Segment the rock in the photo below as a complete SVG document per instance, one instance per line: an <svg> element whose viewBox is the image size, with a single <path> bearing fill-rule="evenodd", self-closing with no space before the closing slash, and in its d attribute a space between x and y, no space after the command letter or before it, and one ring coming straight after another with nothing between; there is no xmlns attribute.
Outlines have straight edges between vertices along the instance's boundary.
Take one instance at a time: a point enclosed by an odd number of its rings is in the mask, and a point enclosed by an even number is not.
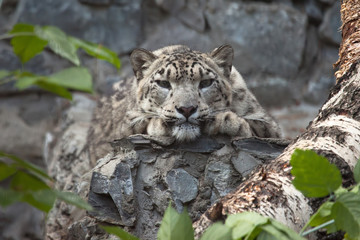
<svg viewBox="0 0 360 240"><path fill-rule="evenodd" d="M213 163L209 163L206 169L205 176L205 181L210 181L213 185L215 189L214 189L217 194L216 195L216 199L217 199L224 196L233 190L234 190L231 186L229 189L229 184L233 175L233 172L231 167L229 164L221 162L211 162ZM239 174L238 179L239 177L238 181L242 178Z"/></svg>
<svg viewBox="0 0 360 240"><path fill-rule="evenodd" d="M278 146L275 140L264 141L261 145L262 139L238 140L231 145L229 138L226 144L223 138L215 139L204 137L198 142L193 142L194 147L190 148L188 144L169 144L163 147L163 139L146 135L134 135L127 138L118 140L112 143L115 151L97 162L97 166L92 171L92 177L88 201L97 211L89 213L99 221L125 226L131 226L131 232L144 239L154 239L161 219L170 201L174 203L177 210L181 211L186 206L194 219L207 209L210 204L220 197L225 195L236 188L243 177L242 174L247 174L258 164L274 156ZM76 234L76 228L80 224L76 222L70 226ZM243 160L250 157L254 159L253 163ZM263 148L265 153L261 154ZM239 149L239 153L234 149Z"/></svg>
<svg viewBox="0 0 360 240"><path fill-rule="evenodd" d="M224 146L224 144L207 137L199 137L196 142L185 142L180 144L178 143L174 143L171 147L171 148L183 151L191 152L204 153L210 153L215 151L218 150Z"/></svg>
<svg viewBox="0 0 360 240"><path fill-rule="evenodd" d="M310 69L314 67L315 61L318 60L320 51L319 42L319 38L317 28L311 25L310 25L307 30L306 39L306 44L304 54L304 66L305 66ZM331 65L328 66L331 67Z"/></svg>
<svg viewBox="0 0 360 240"><path fill-rule="evenodd" d="M0 148L2 151L15 154L20 157L33 162L43 167L44 163L42 158L43 150L43 146L46 132L53 129L60 115L61 105L58 98L52 95L46 93L40 94L29 94L31 93L20 96L15 96L7 98L2 98L0 102L0 127L1 131L0 138Z"/></svg>
<svg viewBox="0 0 360 240"><path fill-rule="evenodd" d="M321 22L323 17L323 12L322 14L321 8L319 4L316 0L307 0L305 3L305 10L307 15L309 16L310 20L314 21L317 23Z"/></svg>
<svg viewBox="0 0 360 240"><path fill-rule="evenodd" d="M248 86L250 90L254 93L257 99L262 106L266 108L271 107L280 107L288 105L294 102L296 94L296 90L292 89L286 79L280 77L274 76L270 76L266 74L260 74L253 77L249 77L248 81ZM281 98L277 97L281 95ZM271 89L271 91L268 90Z"/></svg>
<svg viewBox="0 0 360 240"><path fill-rule="evenodd" d="M330 4L328 5L332 4L338 0L317 0L320 2L326 4Z"/></svg>
<svg viewBox="0 0 360 240"><path fill-rule="evenodd" d="M185 7L185 0L155 0L155 3L164 10L170 13L176 13L180 11L181 9Z"/></svg>
<svg viewBox="0 0 360 240"><path fill-rule="evenodd" d="M76 1L68 0L58 1L54 0L48 1L44 4L35 0L30 0L26 2L26 11L22 12L19 21L32 24L45 25L53 25L59 27L68 34L93 42L102 44L108 47L118 53L126 53L140 44L141 33L141 17L140 0L133 1L125 6L117 5L111 5L105 8L93 8L83 5Z"/></svg>
<svg viewBox="0 0 360 240"><path fill-rule="evenodd" d="M249 154L243 151L240 151L237 157L235 157L231 158L232 163L237 171L241 174L241 176L245 177L250 174L253 169L257 166L261 164L261 161L258 160Z"/></svg>
<svg viewBox="0 0 360 240"><path fill-rule="evenodd" d="M303 13L287 6L280 4L249 3L233 2L225 3L223 8L214 13L207 12L206 16L214 37L218 36L218 41L231 43L235 50L235 55L234 64L242 74L256 74L260 72L265 72L287 78L294 77L297 73L300 67L302 60L302 54L305 44L307 18Z"/></svg>
<svg viewBox="0 0 360 240"><path fill-rule="evenodd" d="M177 19L173 17L169 17L171 18L165 20L158 25L155 26L151 25L147 25L146 28L152 29L152 33L140 47L151 50L155 50L168 45L174 45L179 44L186 45L193 49L208 52L222 44L221 42L217 42L212 40L207 34L202 34L192 29L190 29L185 26Z"/></svg>
<svg viewBox="0 0 360 240"><path fill-rule="evenodd" d="M129 165L125 163L119 163L116 167L112 177L109 183L109 194L116 206L121 218L122 225L127 226L133 226L136 219L134 213L135 213L134 204L134 188L132 178L131 170Z"/></svg>
<svg viewBox="0 0 360 240"><path fill-rule="evenodd" d="M320 59L321 59L314 70L314 72L309 81L305 89L304 98L305 101L312 104L323 104L327 98L330 90L333 85L334 85L335 81L334 72L336 71L332 68L332 64L336 62L338 58L338 48L329 46L324 46L321 52Z"/></svg>
<svg viewBox="0 0 360 240"><path fill-rule="evenodd" d="M206 22L203 10L205 8L204 7L201 1L188 1L187 5L177 16L184 24L195 30L199 32L204 32L206 27Z"/></svg>
<svg viewBox="0 0 360 240"><path fill-rule="evenodd" d="M340 11L341 5L340 1L336 1L325 13L325 15L322 23L320 26L319 30L321 38L326 41L330 43L334 44L338 46L341 42L342 38L340 31L341 23L342 25L341 20Z"/></svg>
<svg viewBox="0 0 360 240"><path fill-rule="evenodd" d="M29 205L25 203L17 203L5 208L7 209L0 208L0 238L3 239L15 240L30 239L43 239L43 230L44 214L40 211Z"/></svg>
<svg viewBox="0 0 360 240"><path fill-rule="evenodd" d="M283 139L265 139L254 137L250 137L252 138L245 138L234 140L232 143L235 148L239 151L244 151L246 152L255 158L264 162L274 159L280 155L290 142L289 140Z"/></svg>
<svg viewBox="0 0 360 240"><path fill-rule="evenodd" d="M194 199L195 199L198 193L198 181L197 179L193 177L183 169L173 169L168 173L166 177L166 181L168 185L170 190L174 196L174 200L179 200L183 203L185 203L189 202Z"/></svg>
<svg viewBox="0 0 360 240"><path fill-rule="evenodd" d="M109 6L107 5L111 4L112 1L110 0L79 0L80 3L89 4L89 5L102 6Z"/></svg>

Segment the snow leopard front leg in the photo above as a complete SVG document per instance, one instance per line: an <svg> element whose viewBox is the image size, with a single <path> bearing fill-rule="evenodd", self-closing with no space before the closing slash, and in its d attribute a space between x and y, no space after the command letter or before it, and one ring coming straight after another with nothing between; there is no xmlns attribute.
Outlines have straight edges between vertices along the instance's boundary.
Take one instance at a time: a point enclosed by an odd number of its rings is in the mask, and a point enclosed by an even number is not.
<svg viewBox="0 0 360 240"><path fill-rule="evenodd" d="M249 137L253 135L249 124L245 119L230 111L225 111L227 112L222 112L216 115L214 120L207 122L205 126L205 133L210 136L214 135L223 134L231 136L236 136Z"/></svg>
<svg viewBox="0 0 360 240"><path fill-rule="evenodd" d="M209 135L225 134L226 135L233 136L248 137L255 136L265 138L277 138L281 137L281 131L276 123L271 117L267 116L263 116L263 118L257 119L246 119L237 115L235 112L228 111L217 114L213 121L209 122L205 125L205 133Z"/></svg>

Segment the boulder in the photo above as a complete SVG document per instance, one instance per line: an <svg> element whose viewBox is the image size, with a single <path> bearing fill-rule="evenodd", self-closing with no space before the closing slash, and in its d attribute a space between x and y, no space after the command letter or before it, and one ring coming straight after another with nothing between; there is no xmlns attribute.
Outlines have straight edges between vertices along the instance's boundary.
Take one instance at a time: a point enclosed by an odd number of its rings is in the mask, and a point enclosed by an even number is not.
<svg viewBox="0 0 360 240"><path fill-rule="evenodd" d="M81 4L79 1L66 0L58 1L55 0L47 1L45 5L42 1L30 0L26 2L25 10L21 14L19 22L24 22L32 24L45 25L53 25L59 27L68 34L93 42L102 44L110 48L117 53L127 53L139 45L141 37L141 8L140 6L141 0L132 1L125 5L115 4L104 7L98 7Z"/></svg>
<svg viewBox="0 0 360 240"><path fill-rule="evenodd" d="M206 16L214 36L218 36L219 41L231 43L236 51L234 64L244 75L264 72L287 78L295 77L300 67L305 43L307 19L306 15L295 9L282 4L268 4L256 2L255 3L225 2L223 8L213 13L208 11Z"/></svg>
<svg viewBox="0 0 360 240"><path fill-rule="evenodd" d="M341 5L340 1L336 1L325 13L323 21L319 29L320 34L321 38L325 41L333 44L337 46L340 45L342 38L340 30L339 30L342 24L341 19L340 11Z"/></svg>

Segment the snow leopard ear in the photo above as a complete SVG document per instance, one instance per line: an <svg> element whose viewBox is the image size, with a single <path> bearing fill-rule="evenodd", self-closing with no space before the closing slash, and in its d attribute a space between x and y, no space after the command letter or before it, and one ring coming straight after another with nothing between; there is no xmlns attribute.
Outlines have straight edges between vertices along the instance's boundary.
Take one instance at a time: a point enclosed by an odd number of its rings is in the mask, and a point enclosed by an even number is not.
<svg viewBox="0 0 360 240"><path fill-rule="evenodd" d="M222 69L223 69L224 75L225 77L229 77L231 72L233 58L234 56L234 52L233 48L229 45L223 45L213 50L210 54L210 55L218 66Z"/></svg>
<svg viewBox="0 0 360 240"><path fill-rule="evenodd" d="M133 69L135 75L139 82L143 77L143 71L147 69L150 65L156 58L156 56L151 52L147 50L140 48L134 49L130 56L130 59Z"/></svg>

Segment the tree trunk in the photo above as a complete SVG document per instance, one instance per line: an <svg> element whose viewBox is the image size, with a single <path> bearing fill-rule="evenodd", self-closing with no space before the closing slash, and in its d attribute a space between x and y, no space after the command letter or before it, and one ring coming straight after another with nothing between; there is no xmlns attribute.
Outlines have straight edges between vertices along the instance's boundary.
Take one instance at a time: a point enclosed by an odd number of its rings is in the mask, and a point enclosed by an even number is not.
<svg viewBox="0 0 360 240"><path fill-rule="evenodd" d="M315 210L312 202L295 189L291 182L292 178L290 172L291 168L289 164L290 158L295 149L311 149L326 157L340 168L344 180L343 185L350 185L353 181L352 171L360 156L360 67L358 63L360 58L360 0L343 0L341 6L342 24L342 42L339 54L340 58L336 64L339 68L335 75L337 80L336 84L331 91L327 101L320 110L318 115L309 125L306 131L288 146L280 156L273 161L259 168L246 181L242 182L236 191L227 195L205 212L194 225L197 235L212 223L225 218L227 214L233 214L245 211L254 211L276 219L297 231L301 229Z"/></svg>

